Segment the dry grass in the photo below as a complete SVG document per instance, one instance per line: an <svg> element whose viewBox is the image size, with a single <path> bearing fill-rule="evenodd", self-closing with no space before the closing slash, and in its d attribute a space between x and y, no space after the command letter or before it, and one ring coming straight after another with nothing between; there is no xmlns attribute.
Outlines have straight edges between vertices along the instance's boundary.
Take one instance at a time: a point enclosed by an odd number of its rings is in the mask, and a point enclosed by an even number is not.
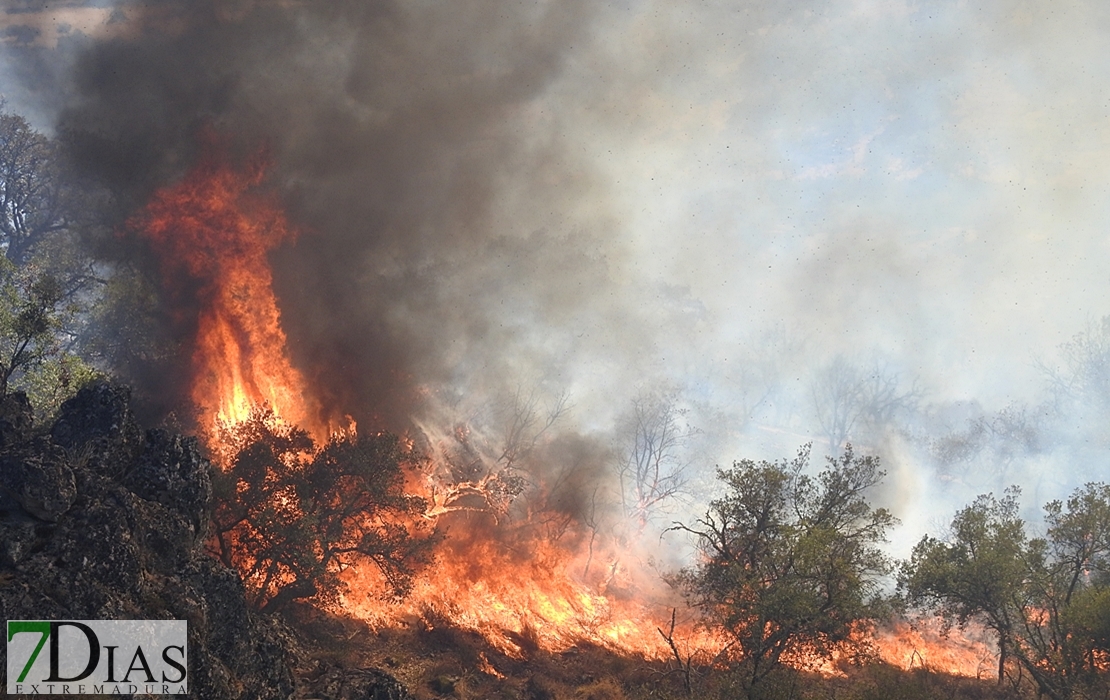
<svg viewBox="0 0 1110 700"><path fill-rule="evenodd" d="M455 628L433 614L409 621L405 628L372 631L361 621L333 617L303 606L289 614L289 623L298 633L302 647L298 673L307 678L325 668L380 668L398 679L417 700L452 698L458 700L681 700L691 697L701 700L733 700L744 696L742 679L727 670L703 671L695 676L692 695L686 695L681 678L665 664L620 655L605 649L585 645L554 654L528 643L529 633L520 635L522 652L517 658L500 652L478 634ZM763 689L766 700L999 700L1019 697L993 682L946 676L921 670L908 672L880 664L850 669L846 678L831 679L787 670L769 680Z"/></svg>

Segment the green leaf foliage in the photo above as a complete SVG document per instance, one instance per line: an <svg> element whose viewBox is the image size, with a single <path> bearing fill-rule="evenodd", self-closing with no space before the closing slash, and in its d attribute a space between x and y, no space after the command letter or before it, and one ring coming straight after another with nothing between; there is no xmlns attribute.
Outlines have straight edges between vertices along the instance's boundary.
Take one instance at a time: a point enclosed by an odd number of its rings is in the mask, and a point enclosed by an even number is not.
<svg viewBox="0 0 1110 700"><path fill-rule="evenodd" d="M976 619L996 634L999 651L999 682L1008 678L1019 686L1030 679L1038 694L1057 700L1104 695L1110 690L1106 673L1110 642L1110 486L1092 482L1077 490L1065 501L1052 501L1045 506L1045 535L1031 538L1019 513L1017 488L1009 489L1001 500L986 494L956 514L947 539L922 538L900 570L899 585L909 603L959 626Z"/></svg>
<svg viewBox="0 0 1110 700"><path fill-rule="evenodd" d="M831 458L815 477L807 473L810 455L808 445L791 461L772 462L745 460L717 472L726 495L711 502L707 513L694 524L675 527L696 535L702 559L698 566L681 571L679 582L710 624L722 626L737 646L749 697L760 697L760 684L790 655L828 657L835 645L848 643L857 624L881 614L880 579L891 571L891 562L877 547L896 520L888 511L871 507L865 494L884 477L876 457L857 457L849 446L840 458Z"/></svg>

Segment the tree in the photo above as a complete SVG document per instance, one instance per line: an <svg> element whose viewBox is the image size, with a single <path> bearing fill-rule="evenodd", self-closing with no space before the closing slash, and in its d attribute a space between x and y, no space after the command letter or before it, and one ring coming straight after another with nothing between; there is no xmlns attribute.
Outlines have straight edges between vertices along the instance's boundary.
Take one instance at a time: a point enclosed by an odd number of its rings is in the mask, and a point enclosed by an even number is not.
<svg viewBox="0 0 1110 700"><path fill-rule="evenodd" d="M633 402L631 412L627 419L627 444L618 465L621 500L625 516L637 523L642 531L654 509L681 493L686 484L685 472L687 464L682 458L681 451L686 442L695 434L695 430L686 423L684 411L673 394L639 396Z"/></svg>
<svg viewBox="0 0 1110 700"><path fill-rule="evenodd" d="M335 603L345 588L340 573L354 564L373 565L381 572L387 594L400 598L409 591L414 572L428 561L435 538L420 517L427 505L423 499L403 493L404 470L420 459L394 434L336 437L318 450L305 432L279 422L268 409L257 410L249 420L229 428L228 437L236 447L229 469L216 475L213 548L224 563L239 570L254 606L267 610L279 609L296 599L314 598L326 604Z"/></svg>
<svg viewBox="0 0 1110 700"><path fill-rule="evenodd" d="M1110 316L1105 316L1097 324L1089 323L1085 329L1060 346L1060 353L1063 364L1059 367L1051 367L1041 362L1041 369L1046 375L1058 401L1069 401L1081 405L1092 405L1104 410L1110 407Z"/></svg>
<svg viewBox="0 0 1110 700"><path fill-rule="evenodd" d="M61 283L54 275L40 271L35 265L17 269L7 258L0 258L0 397L14 390L26 391L40 417L51 416L64 400L98 374L78 356L68 351L65 327L78 308L67 298Z"/></svg>
<svg viewBox="0 0 1110 700"><path fill-rule="evenodd" d="M889 423L901 413L914 411L920 398L920 391L915 387L902 391L900 377L888 371L877 362L867 370L838 355L832 362L820 370L811 385L811 396L818 421L826 436L830 450L837 451L860 429L875 430Z"/></svg>
<svg viewBox="0 0 1110 700"><path fill-rule="evenodd" d="M24 265L32 256L36 247L53 234L69 227L69 211L66 205L67 190L63 179L56 145L47 137L31 128L22 116L0 112L0 243L8 260L17 265Z"/></svg>
<svg viewBox="0 0 1110 700"><path fill-rule="evenodd" d="M877 547L896 520L887 510L871 508L864 494L883 479L877 457L856 457L849 444L839 458L830 458L816 478L807 474L811 449L807 444L792 461L769 462L741 461L717 473L727 490L722 498L712 501L706 514L692 525L676 524L674 528L696 535L702 563L679 573L678 582L711 624L721 627L741 650L740 664L749 698L761 697L763 681L779 666L784 657L803 655L828 656L836 645L847 643L856 624L877 617L881 612L880 579L891 571L891 562Z"/></svg>
<svg viewBox="0 0 1110 700"><path fill-rule="evenodd" d="M961 468L966 471L974 463L981 475L988 474L995 479L1003 477L1017 461L1042 451L1045 445L1045 429L1043 420L1049 411L1045 405L1030 407L1022 403L1014 402L992 414L987 414L968 419L966 429L950 432L929 441L928 446L932 456L945 469Z"/></svg>
<svg viewBox="0 0 1110 700"><path fill-rule="evenodd" d="M1020 492L1015 487L1000 500L989 494L978 497L973 504L958 512L952 522L950 539L946 542L926 535L914 548L910 560L901 567L899 585L913 603L935 611L951 624L965 625L973 618L981 621L996 634L999 653L999 682L1003 680L1007 655L1013 646L1020 610L1024 608L1022 586L1027 568L1025 559L1028 546L1023 520L1019 517L1017 497Z"/></svg>
<svg viewBox="0 0 1110 700"><path fill-rule="evenodd" d="M432 455L440 487L432 490L432 515L458 511L486 512L499 520L507 516L514 502L532 483L530 472L535 469L533 455L541 439L568 411L567 395L557 394L546 407L542 407L537 390L525 391L519 388L513 395L473 412L474 422L458 422L450 433L433 438L437 431L426 430L424 436L429 442L427 448Z"/></svg>
<svg viewBox="0 0 1110 700"><path fill-rule="evenodd" d="M1010 490L1001 500L987 494L956 514L947 541L926 537L914 549L910 560L903 564L898 583L910 602L923 609L939 614L951 624L963 625L976 618L996 633L999 649L999 682L1005 678L1009 660L1016 664L1015 684L1027 673L1042 696L1064 700L1094 689L1106 690L1105 671L1110 645L1110 486L1092 483L1076 490L1066 502L1054 501L1045 506L1045 537L1028 537L1024 521L1018 516L1017 489Z"/></svg>
<svg viewBox="0 0 1110 700"><path fill-rule="evenodd" d="M71 394L96 373L74 352L101 279L94 272L94 264L79 241L78 230L86 230L95 218L92 191L77 184L64 167L57 143L31 128L24 118L4 112L0 101L0 247L3 251L0 281L0 394L16 389L27 391L39 415L49 415Z"/></svg>
<svg viewBox="0 0 1110 700"><path fill-rule="evenodd" d="M1095 322L1089 322L1084 330L1059 346L1058 361L1040 360L1038 364L1047 381L1051 400L1050 407L1056 421L1056 429L1073 434L1073 443L1085 442L1105 447L1107 443L1106 423L1110 412L1110 315Z"/></svg>

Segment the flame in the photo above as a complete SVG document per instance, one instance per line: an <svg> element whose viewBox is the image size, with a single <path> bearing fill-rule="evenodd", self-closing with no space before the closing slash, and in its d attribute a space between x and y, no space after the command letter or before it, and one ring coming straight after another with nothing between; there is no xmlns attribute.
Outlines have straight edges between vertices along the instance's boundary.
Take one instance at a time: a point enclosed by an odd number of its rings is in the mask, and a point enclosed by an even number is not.
<svg viewBox="0 0 1110 700"><path fill-rule="evenodd" d="M415 619L426 625L448 624L480 633L497 650L512 658L525 658L532 648L558 652L585 643L657 660L672 660L675 653L713 665L730 645L721 636L696 625L692 613L646 561L635 558L628 541L602 537L579 522L556 536L545 534L530 521L501 520L489 480L452 484L427 473L411 485L433 504L426 515L447 531L432 572L420 578L404 601L386 601L375 593L383 589L372 567L351 567L343 572L349 591L343 602L349 612L380 628L402 626ZM354 421L328 419L290 359L268 256L273 249L297 236L274 198L262 187L267 165L263 157L236 169L219 154L219 141L209 135L203 157L177 184L158 191L130 225L159 255L167 288L179 308L196 308L192 356L192 395L202 433L220 463L225 464L235 451L230 428L249 418L256 407L267 406L275 419L307 430L320 445L331 436L355 433ZM903 625L892 630L869 631L885 660L904 668L924 666L966 675L978 675L983 667L985 646L953 644L935 632ZM836 676L835 664L799 657L794 664ZM483 655L483 673L501 675ZM686 611L677 624L672 613Z"/></svg>
<svg viewBox="0 0 1110 700"><path fill-rule="evenodd" d="M592 557L586 547L575 546L575 536L566 545L529 531L527 523L519 526L523 533L514 533L508 525L495 530L480 515L456 513L439 518L449 531L431 574L421 578L404 601L386 601L374 594L381 587L373 571L348 570L349 593L345 602L347 610L377 628L397 627L405 620L419 620L428 627L444 623L481 634L496 650L511 658L523 659L536 649L558 652L586 644L657 660L672 659L672 651L663 637L672 606L686 607L642 562L608 547L596 547ZM695 626L688 612L685 621L671 633L685 653L713 654L728 644L716 635Z"/></svg>
<svg viewBox="0 0 1110 700"><path fill-rule="evenodd" d="M267 167L262 157L238 170L217 154L215 139L209 136L205 154L178 184L159 190L131 226L154 247L161 260L164 275L177 296L192 295L198 308L192 360L193 370L192 395L202 431L210 436L248 417L255 406L268 405L280 420L303 427L318 439L327 437L331 428L320 419L321 410L306 390L305 378L290 362L267 253L295 236L279 205L260 188ZM209 437L210 447L219 448L218 441Z"/></svg>
<svg viewBox="0 0 1110 700"><path fill-rule="evenodd" d="M989 635L983 627L970 624L963 629L951 629L946 632L941 620L924 617L911 623L903 620L896 621L893 625L871 631L871 636L881 658L888 663L906 670L922 668L949 674L980 678L988 678L997 673L998 658L996 650L988 640Z"/></svg>

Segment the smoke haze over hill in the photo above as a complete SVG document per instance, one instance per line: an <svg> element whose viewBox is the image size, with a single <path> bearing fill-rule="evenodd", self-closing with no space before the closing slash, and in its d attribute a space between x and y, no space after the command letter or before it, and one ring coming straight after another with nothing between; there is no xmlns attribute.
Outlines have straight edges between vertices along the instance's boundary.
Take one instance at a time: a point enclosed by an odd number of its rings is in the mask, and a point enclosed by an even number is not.
<svg viewBox="0 0 1110 700"><path fill-rule="evenodd" d="M192 164L204 127L224 133L243 157L265 148L273 164L269 180L301 234L274 254L275 282L293 359L326 399L364 424L400 429L441 409L465 418L498 413L485 405L503 396L569 394L573 407L564 426L607 443L634 396L673 391L701 436L688 459L710 479L710 465L747 455L774 458L831 432L822 392L839 370L890 380L900 405L855 422L844 434L884 454L892 479L887 499L912 530L978 491L1022 482L1034 506L1089 479L1106 478L1105 414L1073 390L1080 411L1051 391L1046 367L1064 367L1058 348L1106 314L1110 133L1103 43L1110 17L1099 3L838 2L834 3L578 2L76 2L9 2L0 23L7 106L68 137L79 162L133 211ZM1037 441L1021 438L1022 425L1039 429ZM921 494L946 504L929 513Z"/></svg>

